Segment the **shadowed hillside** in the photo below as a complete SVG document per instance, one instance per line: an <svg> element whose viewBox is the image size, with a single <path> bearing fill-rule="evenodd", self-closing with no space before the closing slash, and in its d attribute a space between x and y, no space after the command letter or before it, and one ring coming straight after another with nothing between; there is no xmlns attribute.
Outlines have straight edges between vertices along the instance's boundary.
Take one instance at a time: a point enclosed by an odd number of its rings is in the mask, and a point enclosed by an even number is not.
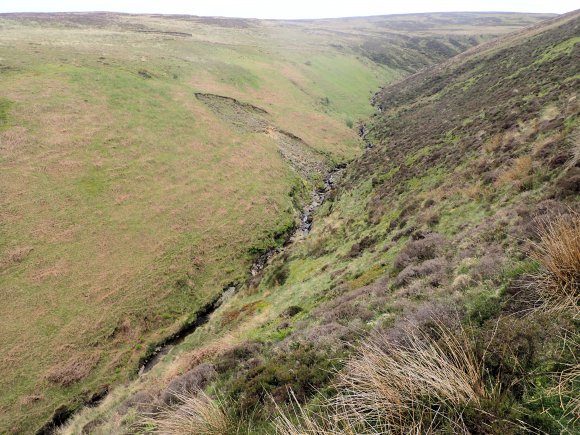
<svg viewBox="0 0 580 435"><path fill-rule="evenodd" d="M84 411L63 433L78 431L85 425L107 431L151 430L155 433L237 433L331 434L344 433L576 433L578 404L577 326L580 259L580 156L578 80L580 17L577 11L480 47L380 90L373 98L377 111L361 129L367 151L348 166L336 188L315 215L312 231L276 254L261 274L231 298L151 372L133 384L115 391L99 408Z"/></svg>

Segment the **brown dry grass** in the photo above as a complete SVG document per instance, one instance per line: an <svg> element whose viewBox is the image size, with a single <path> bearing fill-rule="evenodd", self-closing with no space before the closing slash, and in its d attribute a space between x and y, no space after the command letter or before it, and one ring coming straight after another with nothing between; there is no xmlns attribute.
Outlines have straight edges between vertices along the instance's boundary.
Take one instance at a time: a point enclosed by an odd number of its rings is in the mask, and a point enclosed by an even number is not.
<svg viewBox="0 0 580 435"><path fill-rule="evenodd" d="M223 354L234 346L235 340L233 335L228 334L228 335L221 337L215 341L206 345L192 350L186 353L179 358L167 368L164 374L164 380L167 384L175 377L187 371L204 362Z"/></svg>
<svg viewBox="0 0 580 435"><path fill-rule="evenodd" d="M534 283L537 287L548 308L563 308L572 309L578 316L580 297L580 213L573 212L567 215L561 215L551 220L541 221L538 232L541 240L531 246L530 256L540 263L542 269L535 277Z"/></svg>
<svg viewBox="0 0 580 435"><path fill-rule="evenodd" d="M46 267L40 267L40 269L32 271L30 275L30 282L41 282L53 278L57 278L62 276L66 274L69 270L68 265L64 261L60 260L53 265Z"/></svg>
<svg viewBox="0 0 580 435"><path fill-rule="evenodd" d="M487 394L484 383L482 365L473 351L473 345L467 335L462 331L455 334L440 325L441 339L437 342L429 338L422 332L417 330L408 332L408 341L404 344L392 344L381 338L368 342L360 349L357 357L350 361L344 374L340 376L339 383L343 392L337 397L337 405L346 419L352 421L362 417L368 420L380 422L380 426L393 433L404 433L415 432L417 428L423 427L433 405L456 410L457 415L461 414L461 409L470 403L476 406ZM461 420L449 421L458 431L462 429Z"/></svg>
<svg viewBox="0 0 580 435"><path fill-rule="evenodd" d="M24 406L26 406L44 399L44 396L36 394L32 394L34 395L23 396L25 397L20 398L19 403L23 405Z"/></svg>
<svg viewBox="0 0 580 435"><path fill-rule="evenodd" d="M541 138L537 140L533 143L532 154L535 156L539 156L546 147L563 139L566 136L561 132L557 132L559 133L552 134Z"/></svg>
<svg viewBox="0 0 580 435"><path fill-rule="evenodd" d="M454 433L467 433L461 417L464 408L469 405L477 408L481 401L493 395L493 389L486 388L482 363L475 354L473 342L465 331L453 332L442 326L438 326L439 340L435 341L418 329L408 330L408 338L404 344L392 343L382 336L366 342L358 351L357 355L348 362L344 371L340 373L337 381L338 395L317 415L311 415L301 408L295 408L294 415L281 413L275 423L278 433L289 435L307 434L374 433L408 434L415 433L433 433L437 431L435 420L444 421L447 429L451 427Z"/></svg>
<svg viewBox="0 0 580 435"><path fill-rule="evenodd" d="M7 252L4 259L0 259L0 270L13 264L19 263L23 261L33 250L33 248L29 246L20 246L22 247L17 247Z"/></svg>
<svg viewBox="0 0 580 435"><path fill-rule="evenodd" d="M463 192L468 198L473 199L480 200L489 194L489 189L480 182L466 186L463 190Z"/></svg>
<svg viewBox="0 0 580 435"><path fill-rule="evenodd" d="M59 364L49 369L45 375L45 379L54 384L62 386L66 386L79 381L87 377L98 362L100 358L98 354L86 354L84 355L76 355L63 364Z"/></svg>
<svg viewBox="0 0 580 435"><path fill-rule="evenodd" d="M502 144L503 142L503 134L499 133L497 133L487 142L484 144L483 148L486 153L492 153L498 150Z"/></svg>
<svg viewBox="0 0 580 435"><path fill-rule="evenodd" d="M564 338L565 347L569 349L574 358L573 362L568 365L562 372L556 374L557 379L556 386L551 389L550 392L560 397L560 405L565 414L573 417L576 425L580 419L580 398L577 393L577 386L580 379L580 363L577 356L580 355L580 334L573 332L570 336Z"/></svg>
<svg viewBox="0 0 580 435"><path fill-rule="evenodd" d="M154 415L146 415L139 423L148 428L147 433L170 435L223 435L240 433L235 420L229 416L225 402L213 399L203 392L195 394L174 394L180 403L173 406L167 406Z"/></svg>
<svg viewBox="0 0 580 435"><path fill-rule="evenodd" d="M342 421L336 416L324 412L324 411L315 414L305 409L292 395L294 402L291 411L287 412L278 407L277 409L279 414L274 421L275 434L284 435L354 435L360 433L360 427L349 421Z"/></svg>
<svg viewBox="0 0 580 435"><path fill-rule="evenodd" d="M522 156L514 160L514 161L510 168L501 174L496 182L496 187L501 187L507 185L512 185L517 186L521 184L523 179L530 174L533 168L533 162L531 156Z"/></svg>
<svg viewBox="0 0 580 435"><path fill-rule="evenodd" d="M239 308L235 308L223 313L222 318L222 326L228 325L240 318L246 318L253 315L261 302L263 302L262 300L258 300L247 304Z"/></svg>

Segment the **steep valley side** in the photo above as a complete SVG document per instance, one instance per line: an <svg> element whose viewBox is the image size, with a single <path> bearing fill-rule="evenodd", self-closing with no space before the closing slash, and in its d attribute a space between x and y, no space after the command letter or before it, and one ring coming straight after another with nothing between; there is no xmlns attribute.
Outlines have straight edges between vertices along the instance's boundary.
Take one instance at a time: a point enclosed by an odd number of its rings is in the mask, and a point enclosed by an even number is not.
<svg viewBox="0 0 580 435"><path fill-rule="evenodd" d="M266 264L261 274L224 302L206 323L165 356L151 372L113 391L100 406L82 411L62 432L130 433L148 430L158 433L183 433L189 424L202 431L218 420L224 433L455 433L576 433L577 396L578 294L580 287L580 151L578 77L580 14L574 12L498 39L382 88L372 99L378 111L360 127L368 149L349 164L316 213L307 237L299 237Z"/></svg>

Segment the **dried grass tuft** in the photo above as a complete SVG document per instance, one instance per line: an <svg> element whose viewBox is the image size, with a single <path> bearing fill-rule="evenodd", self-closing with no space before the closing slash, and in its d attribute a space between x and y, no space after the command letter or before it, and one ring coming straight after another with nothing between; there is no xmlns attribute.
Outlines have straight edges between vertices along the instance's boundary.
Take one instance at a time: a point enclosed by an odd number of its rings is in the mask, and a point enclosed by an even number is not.
<svg viewBox="0 0 580 435"><path fill-rule="evenodd" d="M82 354L74 356L64 363L60 363L50 368L45 375L45 379L54 384L59 385L64 387L79 381L87 377L99 361L100 355L96 353L94 354Z"/></svg>
<svg viewBox="0 0 580 435"><path fill-rule="evenodd" d="M538 232L540 241L533 244L530 250L530 255L541 264L541 270L535 277L534 283L548 308L555 309L572 309L578 316L580 297L580 213L573 212L567 215L561 215L553 219L541 221Z"/></svg>
<svg viewBox="0 0 580 435"><path fill-rule="evenodd" d="M178 400L178 404L163 406L160 411L153 414L144 415L138 424L143 428L147 428L146 433L169 435L224 435L240 433L237 423L228 412L226 404L219 400L213 399L204 392L200 391L196 393L174 393L174 397Z"/></svg>
<svg viewBox="0 0 580 435"><path fill-rule="evenodd" d="M496 187L501 187L508 185L521 186L525 178L532 172L533 166L533 159L529 156L522 156L514 160L510 168L500 175L496 182Z"/></svg>
<svg viewBox="0 0 580 435"><path fill-rule="evenodd" d="M278 415L274 420L275 433L281 435L358 435L363 433L362 424L357 424L347 420L341 420L338 414L332 413L322 407L313 412L304 408L294 397L294 401L290 411L285 411L277 407Z"/></svg>
<svg viewBox="0 0 580 435"><path fill-rule="evenodd" d="M453 333L441 324L438 328L440 339L436 342L420 330L410 330L404 343L393 344L378 338L363 345L355 358L351 360L339 378L340 393L336 399L336 408L341 410L344 420L355 421L361 418L392 433L416 433L420 427L431 426L431 421L442 416L436 410L448 410L443 413L454 431L462 432L461 411L468 404L478 406L481 400L487 397L481 360L477 359L472 341L463 330Z"/></svg>
<svg viewBox="0 0 580 435"><path fill-rule="evenodd" d="M569 337L564 338L565 345L569 350L574 360L562 371L556 374L556 386L550 390L551 393L559 396L560 400L560 404L565 416L570 416L573 420L574 424L578 424L580 420L580 399L577 390L580 379L580 361L577 359L580 354L580 335L576 332L572 332Z"/></svg>
<svg viewBox="0 0 580 435"><path fill-rule="evenodd" d="M468 433L462 419L462 413L468 405L476 408L493 393L493 389L486 388L482 360L476 356L474 343L464 331L454 332L439 324L438 329L439 340L434 340L426 333L416 328L409 330L407 338L403 343L393 343L383 336L366 342L338 376L337 385L338 395L314 412L308 412L296 405L291 413L281 413L275 422L277 433L285 435L314 434L328 435L343 434L376 434L380 433L403 434L435 433L439 432Z"/></svg>

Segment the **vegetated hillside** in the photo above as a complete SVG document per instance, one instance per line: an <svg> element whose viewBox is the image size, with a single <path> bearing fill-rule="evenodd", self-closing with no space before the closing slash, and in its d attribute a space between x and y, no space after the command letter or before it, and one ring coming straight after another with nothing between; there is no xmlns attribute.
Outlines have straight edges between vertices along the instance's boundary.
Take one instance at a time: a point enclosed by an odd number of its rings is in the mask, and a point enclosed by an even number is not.
<svg viewBox="0 0 580 435"><path fill-rule="evenodd" d="M580 181L579 100L580 14L576 12L489 44L381 90L374 99L379 112L364 127L368 151L348 167L338 187L316 215L312 232L277 254L261 275L220 307L207 323L136 382L115 390L101 406L83 412L62 433L78 433L82 428L105 432L133 432L143 430L166 434L205 433L289 433L578 433L578 293L580 289Z"/></svg>
<svg viewBox="0 0 580 435"><path fill-rule="evenodd" d="M361 154L355 123L372 112L368 99L378 86L448 57L489 38L543 19L545 15L493 14L438 15L431 24L427 15L299 22L243 20L181 16L68 13L64 14L0 14L0 290L3 302L0 308L0 431L31 432L53 416L62 418L85 402L101 396L112 385L137 374L141 360L154 351L156 344L197 319L197 313L220 295L223 289L245 281L255 255L282 243L295 223L300 206L331 167Z"/></svg>

